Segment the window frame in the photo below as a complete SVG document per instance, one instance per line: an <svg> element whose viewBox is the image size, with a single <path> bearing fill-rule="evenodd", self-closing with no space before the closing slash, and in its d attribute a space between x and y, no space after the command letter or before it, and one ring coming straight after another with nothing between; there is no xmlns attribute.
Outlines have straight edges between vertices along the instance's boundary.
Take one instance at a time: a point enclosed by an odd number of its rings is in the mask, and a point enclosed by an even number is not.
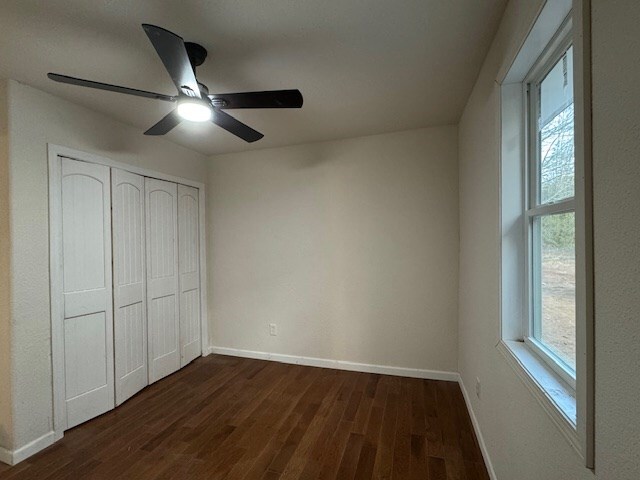
<svg viewBox="0 0 640 480"><path fill-rule="evenodd" d="M537 288L541 273L537 256L540 248L536 233L539 228L539 220L546 216L573 212L576 219L576 198L577 186L574 186L574 195L559 201L540 203L539 169L541 161L539 153L539 132L538 121L540 109L540 84L573 45L573 34L571 22L569 18L563 24L535 62L523 81L524 115L524 137L525 145L523 159L523 191L525 196L523 217L525 232L525 309L522 330L524 343L575 391L576 387L576 372L539 339L540 327L539 313L535 307L540 304L540 294ZM574 164L574 183L577 179L576 169Z"/></svg>
<svg viewBox="0 0 640 480"><path fill-rule="evenodd" d="M500 320L496 335L496 349L558 430L589 469L594 469L595 382L593 244L593 202L591 92L591 0L547 0L532 20L520 46L500 68L496 76L496 83L500 87L499 188L499 228L497 233L500 238L499 298ZM528 203L525 164L523 159L527 154L528 120L525 115L527 102L525 80L534 66L540 64L549 47L567 26L571 32L573 48L573 82L574 100L575 168L576 328L576 380L574 388L561 378L524 339L528 316L528 277L525 272L528 254L526 246L526 223L523 218Z"/></svg>

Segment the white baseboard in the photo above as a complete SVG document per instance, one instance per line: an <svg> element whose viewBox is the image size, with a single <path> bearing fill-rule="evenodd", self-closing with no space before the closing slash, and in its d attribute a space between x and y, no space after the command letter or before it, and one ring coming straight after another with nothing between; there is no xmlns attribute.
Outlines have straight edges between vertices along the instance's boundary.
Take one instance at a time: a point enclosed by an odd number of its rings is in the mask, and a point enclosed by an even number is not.
<svg viewBox="0 0 640 480"><path fill-rule="evenodd" d="M459 376L458 380L472 423L480 448L488 473L491 480L497 480L497 477L491 461L489 455L478 421L473 410L470 398L462 380L462 376Z"/></svg>
<svg viewBox="0 0 640 480"><path fill-rule="evenodd" d="M55 435L53 431L51 431L15 450L11 451L0 447L0 461L10 465L15 465L29 457L53 444Z"/></svg>
<svg viewBox="0 0 640 480"><path fill-rule="evenodd" d="M297 356L264 352L245 350L224 347L210 346L210 353L274 361L282 363L295 364L316 367L390 375L437 380L453 381L457 382L459 377L457 373L453 372L430 370L407 368L390 366L367 364L311 357Z"/></svg>

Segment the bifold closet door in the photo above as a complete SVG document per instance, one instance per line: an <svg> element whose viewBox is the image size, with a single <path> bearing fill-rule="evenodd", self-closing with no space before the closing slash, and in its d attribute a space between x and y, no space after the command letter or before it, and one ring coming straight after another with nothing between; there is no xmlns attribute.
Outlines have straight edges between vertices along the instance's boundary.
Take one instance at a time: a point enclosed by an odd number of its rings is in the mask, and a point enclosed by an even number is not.
<svg viewBox="0 0 640 480"><path fill-rule="evenodd" d="M147 261L147 277L149 376L149 383L154 382L180 369L179 297L177 210L177 184L145 177L145 192Z"/></svg>
<svg viewBox="0 0 640 480"><path fill-rule="evenodd" d="M112 172L112 214L113 248L114 322L115 348L115 384L116 406L120 404L148 385L147 322L146 299L145 238L145 215L144 204L145 192L144 177L114 168Z"/></svg>
<svg viewBox="0 0 640 480"><path fill-rule="evenodd" d="M113 336L111 256L111 226L110 171L108 167L62 158L61 162L62 250L64 317L64 328L65 398L68 429L114 408Z"/></svg>
<svg viewBox="0 0 640 480"><path fill-rule="evenodd" d="M181 366L184 366L201 355L200 310L199 227L199 212L198 189L178 184L178 216L180 291L180 332L181 354Z"/></svg>

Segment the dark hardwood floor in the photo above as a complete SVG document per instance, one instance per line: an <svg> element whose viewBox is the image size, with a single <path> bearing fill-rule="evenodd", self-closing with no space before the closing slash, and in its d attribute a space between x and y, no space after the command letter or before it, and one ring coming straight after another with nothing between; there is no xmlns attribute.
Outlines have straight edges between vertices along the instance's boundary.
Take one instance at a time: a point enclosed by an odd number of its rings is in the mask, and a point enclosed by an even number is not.
<svg viewBox="0 0 640 480"><path fill-rule="evenodd" d="M61 441L14 467L0 466L1 479L266 479L286 478L323 479L383 479L472 480L488 478L460 389L456 383L405 378L316 368L215 355L197 360L184 369L149 387L116 409L67 432Z"/></svg>

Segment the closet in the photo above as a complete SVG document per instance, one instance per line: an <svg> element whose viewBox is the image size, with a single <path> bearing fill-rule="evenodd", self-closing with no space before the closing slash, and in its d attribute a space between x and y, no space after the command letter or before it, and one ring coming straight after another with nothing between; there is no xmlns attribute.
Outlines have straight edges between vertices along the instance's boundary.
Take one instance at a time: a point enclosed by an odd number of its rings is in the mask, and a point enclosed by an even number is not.
<svg viewBox="0 0 640 480"><path fill-rule="evenodd" d="M54 377L54 403L63 397L63 407L57 406L55 410L63 414L55 423L64 430L91 419L119 405L148 385L180 369L202 354L200 222L200 192L198 188L134 173L122 168L57 156L50 160L50 174L52 282L52 338Z"/></svg>

